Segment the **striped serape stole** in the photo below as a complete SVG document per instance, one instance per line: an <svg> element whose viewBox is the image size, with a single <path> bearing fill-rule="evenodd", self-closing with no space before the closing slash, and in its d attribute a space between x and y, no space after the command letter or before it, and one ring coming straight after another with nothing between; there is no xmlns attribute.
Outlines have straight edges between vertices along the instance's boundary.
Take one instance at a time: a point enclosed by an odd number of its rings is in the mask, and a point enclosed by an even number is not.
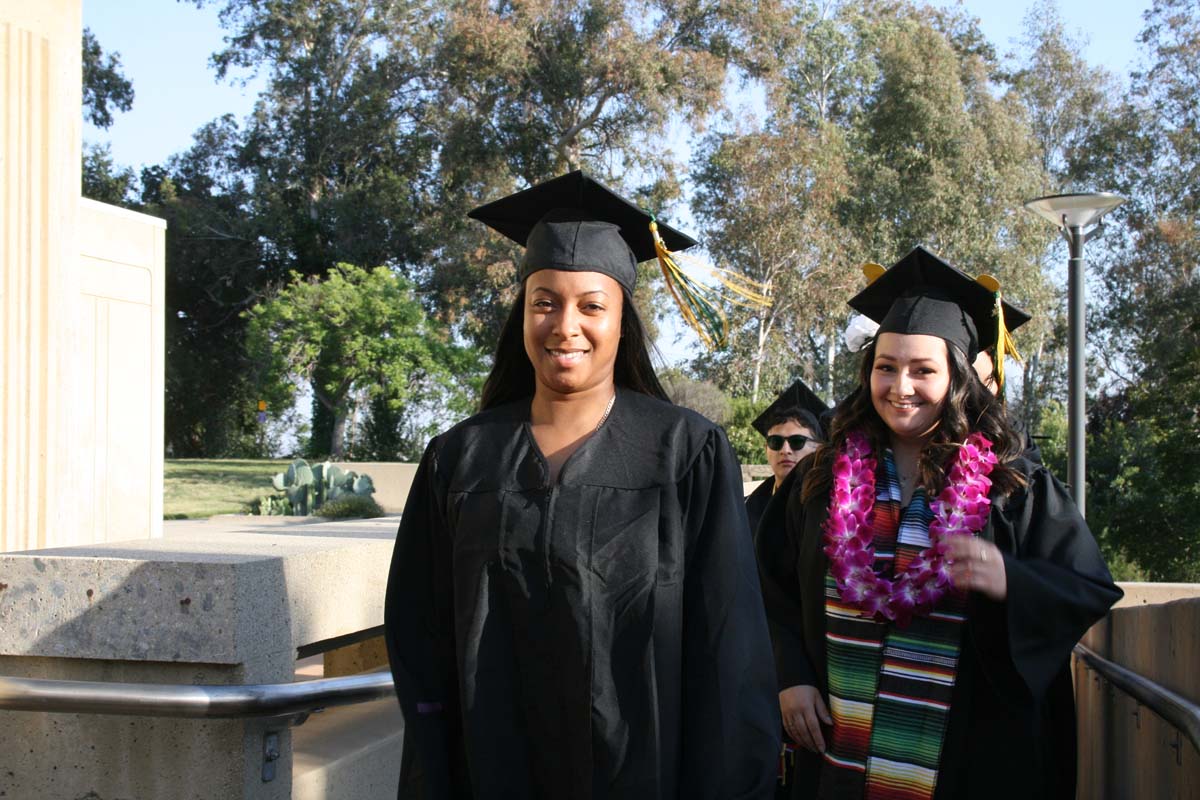
<svg viewBox="0 0 1200 800"><path fill-rule="evenodd" d="M842 602L833 576L826 574L826 636L830 709L834 723L823 766L818 796L824 798L864 797L873 800L916 800L933 796L953 688L964 620L965 596L948 592L929 615L915 618L905 629L863 618L858 608ZM918 488L902 515L900 485L891 454L886 452L877 477L877 497L872 513L877 572L887 576L904 569L918 553L929 546L928 527L933 517L924 491Z"/></svg>

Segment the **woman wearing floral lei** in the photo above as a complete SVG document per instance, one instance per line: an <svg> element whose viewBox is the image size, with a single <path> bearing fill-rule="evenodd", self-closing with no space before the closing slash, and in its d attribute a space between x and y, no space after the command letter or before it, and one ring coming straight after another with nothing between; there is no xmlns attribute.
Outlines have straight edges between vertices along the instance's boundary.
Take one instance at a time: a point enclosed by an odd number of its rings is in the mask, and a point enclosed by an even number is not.
<svg viewBox="0 0 1200 800"><path fill-rule="evenodd" d="M863 353L859 387L835 412L828 443L795 469L769 505L756 537L763 591L775 643L783 723L789 737L802 748L792 798L1073 798L1075 769L1073 694L1068 666L1071 648L1120 596L1094 541L1063 486L1042 467L1022 457L1023 440L970 365L982 346L1010 342L1004 319L1013 327L1029 318L1000 299L995 283L982 285L918 246L850 302L881 327Z"/></svg>

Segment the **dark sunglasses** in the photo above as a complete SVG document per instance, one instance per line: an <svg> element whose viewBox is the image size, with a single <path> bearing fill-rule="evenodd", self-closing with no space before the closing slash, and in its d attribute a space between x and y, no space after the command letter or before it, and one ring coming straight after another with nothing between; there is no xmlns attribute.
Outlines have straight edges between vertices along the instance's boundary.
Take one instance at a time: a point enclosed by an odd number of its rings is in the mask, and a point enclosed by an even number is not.
<svg viewBox="0 0 1200 800"><path fill-rule="evenodd" d="M785 440L793 451L798 451L804 447L808 441L813 441L819 443L819 440L798 434L785 437L781 435L769 435L765 438L767 446L770 450L777 451L782 450Z"/></svg>

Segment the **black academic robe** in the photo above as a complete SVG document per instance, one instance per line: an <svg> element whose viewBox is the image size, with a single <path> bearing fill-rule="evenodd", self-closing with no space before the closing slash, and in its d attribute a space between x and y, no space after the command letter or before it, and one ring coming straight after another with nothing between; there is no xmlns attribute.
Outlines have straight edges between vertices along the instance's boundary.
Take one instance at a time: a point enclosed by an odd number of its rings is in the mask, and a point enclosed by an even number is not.
<svg viewBox="0 0 1200 800"><path fill-rule="evenodd" d="M935 798L1001 799L1074 798L1075 781L1075 716L1069 660L1073 645L1123 594L1112 581L1094 539L1063 486L1042 466L1020 457L1010 465L1029 480L1026 488L995 502L981 537L996 544L1004 556L1008 598L1001 604L971 593ZM765 601L771 623L781 690L796 685L816 685L828 700L825 652L824 577L828 563L822 548L822 527L827 516L828 496L800 500L805 465L798 466L779 489L757 532L757 547ZM816 797L821 758L802 749L793 799Z"/></svg>
<svg viewBox="0 0 1200 800"><path fill-rule="evenodd" d="M775 479L773 475L764 480L746 497L745 502L746 509L749 520L749 527L751 534L754 534L774 492Z"/></svg>
<svg viewBox="0 0 1200 800"><path fill-rule="evenodd" d="M529 400L486 410L432 440L425 452L408 498L394 550L385 607L386 641L406 726L400 797L601 800L608 798L764 798L773 790L780 725L771 647L741 493L740 468L720 428L693 412L622 389L607 420L563 465L557 485L547 482L548 468L529 430Z"/></svg>

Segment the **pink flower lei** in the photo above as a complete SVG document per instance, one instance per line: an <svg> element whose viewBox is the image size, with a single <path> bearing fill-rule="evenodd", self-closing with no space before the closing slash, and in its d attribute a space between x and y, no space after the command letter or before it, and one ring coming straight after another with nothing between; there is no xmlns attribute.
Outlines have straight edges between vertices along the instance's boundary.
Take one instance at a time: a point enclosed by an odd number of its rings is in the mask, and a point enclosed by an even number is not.
<svg viewBox="0 0 1200 800"><path fill-rule="evenodd" d="M901 574L889 580L874 572L874 535L871 518L875 500L877 460L873 457L867 437L861 431L850 433L835 459L828 517L824 526L824 548L842 600L861 609L864 616L905 625L915 616L928 614L950 588L949 564L946 556L949 537L976 535L986 524L989 512L990 473L998 460L992 449L992 443L980 433L973 433L965 440L948 472L946 486L930 505L933 517L929 527L930 546L918 554Z"/></svg>

